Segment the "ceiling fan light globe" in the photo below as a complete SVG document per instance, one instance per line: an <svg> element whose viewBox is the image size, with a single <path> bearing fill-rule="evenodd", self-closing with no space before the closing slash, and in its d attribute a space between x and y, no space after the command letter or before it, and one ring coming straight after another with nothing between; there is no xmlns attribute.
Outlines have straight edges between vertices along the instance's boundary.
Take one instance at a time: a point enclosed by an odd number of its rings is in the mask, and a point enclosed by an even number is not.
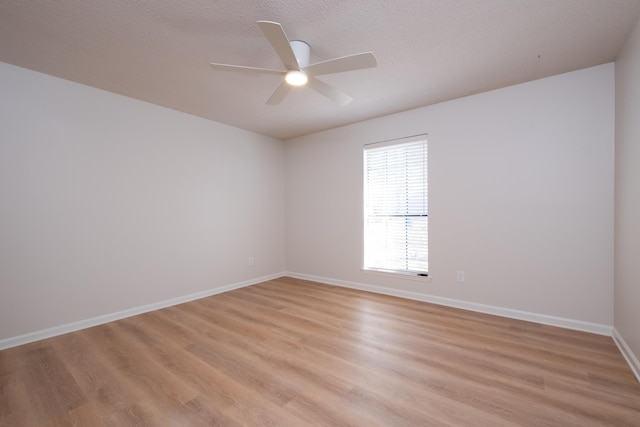
<svg viewBox="0 0 640 427"><path fill-rule="evenodd" d="M285 80L287 83L293 86L302 86L306 84L308 80L307 75L303 71L291 70L286 73Z"/></svg>

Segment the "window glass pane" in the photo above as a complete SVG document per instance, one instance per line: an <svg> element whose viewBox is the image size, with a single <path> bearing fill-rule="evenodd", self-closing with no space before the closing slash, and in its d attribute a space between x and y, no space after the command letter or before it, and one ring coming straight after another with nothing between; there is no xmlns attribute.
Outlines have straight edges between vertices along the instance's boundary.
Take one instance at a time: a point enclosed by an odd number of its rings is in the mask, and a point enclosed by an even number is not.
<svg viewBox="0 0 640 427"><path fill-rule="evenodd" d="M365 148L365 268L369 268L408 272L427 272L428 266L427 157L427 147L426 140L415 141L386 145L379 147Z"/></svg>

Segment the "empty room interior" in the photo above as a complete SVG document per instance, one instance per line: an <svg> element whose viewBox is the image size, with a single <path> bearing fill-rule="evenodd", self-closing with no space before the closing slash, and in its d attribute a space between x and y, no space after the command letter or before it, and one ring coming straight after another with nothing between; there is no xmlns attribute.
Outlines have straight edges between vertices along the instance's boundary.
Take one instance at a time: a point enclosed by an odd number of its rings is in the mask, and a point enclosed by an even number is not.
<svg viewBox="0 0 640 427"><path fill-rule="evenodd" d="M422 0L363 1L275 0L249 2L196 0L154 2L9 0L0 2L0 426L80 425L375 426L640 426L640 0Z"/></svg>

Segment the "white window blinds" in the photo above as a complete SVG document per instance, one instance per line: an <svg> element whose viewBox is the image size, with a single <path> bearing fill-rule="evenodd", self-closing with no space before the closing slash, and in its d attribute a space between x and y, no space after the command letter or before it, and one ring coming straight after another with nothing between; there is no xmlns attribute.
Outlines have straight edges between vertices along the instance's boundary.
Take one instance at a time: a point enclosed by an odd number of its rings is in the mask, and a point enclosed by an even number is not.
<svg viewBox="0 0 640 427"><path fill-rule="evenodd" d="M392 143L388 143L366 146L364 152L364 207L365 221L364 268L392 271L405 273L426 274L428 270L428 212L427 169L427 142L424 136Z"/></svg>

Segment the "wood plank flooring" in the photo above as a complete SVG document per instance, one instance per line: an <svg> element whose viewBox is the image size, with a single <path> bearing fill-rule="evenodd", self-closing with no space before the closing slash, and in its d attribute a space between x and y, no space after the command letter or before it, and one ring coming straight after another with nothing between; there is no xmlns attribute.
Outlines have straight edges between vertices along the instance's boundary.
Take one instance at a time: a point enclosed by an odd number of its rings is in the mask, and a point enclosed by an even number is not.
<svg viewBox="0 0 640 427"><path fill-rule="evenodd" d="M511 426L640 426L640 387L611 338L299 280L283 278L30 344L0 352L0 426Z"/></svg>

